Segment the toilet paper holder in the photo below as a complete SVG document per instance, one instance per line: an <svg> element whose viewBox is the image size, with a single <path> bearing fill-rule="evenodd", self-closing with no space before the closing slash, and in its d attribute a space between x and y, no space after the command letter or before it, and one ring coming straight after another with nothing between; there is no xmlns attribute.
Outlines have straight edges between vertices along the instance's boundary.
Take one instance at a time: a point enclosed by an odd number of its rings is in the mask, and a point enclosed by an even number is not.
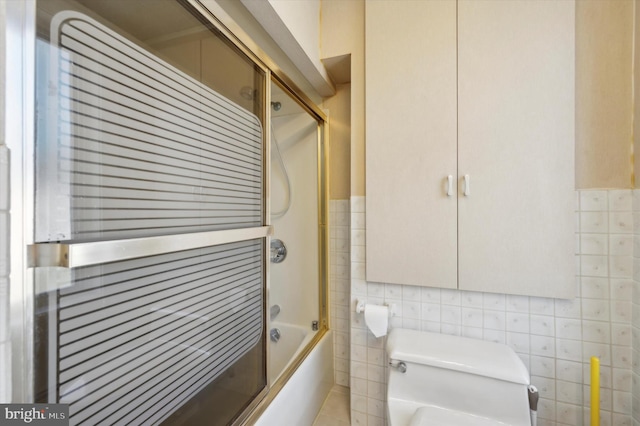
<svg viewBox="0 0 640 426"><path fill-rule="evenodd" d="M366 304L366 300L357 300L356 303L356 310L355 308L356 313L360 314L364 313ZM389 316L395 316L396 314L396 304L394 303L388 304L390 303L384 303L384 306L387 306L389 309Z"/></svg>

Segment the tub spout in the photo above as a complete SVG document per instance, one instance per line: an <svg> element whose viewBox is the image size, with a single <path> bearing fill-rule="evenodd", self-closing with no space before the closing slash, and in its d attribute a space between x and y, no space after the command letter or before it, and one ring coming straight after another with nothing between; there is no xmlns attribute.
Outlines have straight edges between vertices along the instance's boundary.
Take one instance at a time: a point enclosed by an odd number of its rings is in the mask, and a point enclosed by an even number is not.
<svg viewBox="0 0 640 426"><path fill-rule="evenodd" d="M281 336L281 333L279 329L278 328L274 328L270 330L270 337L271 341L276 342L278 342Z"/></svg>
<svg viewBox="0 0 640 426"><path fill-rule="evenodd" d="M276 304L276 305L271 306L270 311L270 320L274 320L280 312L280 306Z"/></svg>

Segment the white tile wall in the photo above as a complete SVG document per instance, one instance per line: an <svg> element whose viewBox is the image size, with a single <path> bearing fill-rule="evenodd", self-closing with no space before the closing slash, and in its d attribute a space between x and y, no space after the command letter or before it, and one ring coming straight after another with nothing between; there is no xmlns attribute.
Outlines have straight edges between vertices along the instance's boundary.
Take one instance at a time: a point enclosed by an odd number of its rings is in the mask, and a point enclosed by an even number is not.
<svg viewBox="0 0 640 426"><path fill-rule="evenodd" d="M385 338L375 339L364 325L362 316L354 312L355 300L360 297L372 303L394 303L399 307L397 316L392 319L391 326L454 334L505 343L513 348L529 368L533 384L539 388L541 397L538 414L538 425L587 425L590 421L589 361L591 356L599 356L601 364L601 426L640 424L640 290L640 191L622 190L591 190L576 192L576 284L579 288L579 296L573 300L566 300L483 293L365 282L364 245L364 197L353 197L351 201L351 239L352 253L359 253L351 259L351 404L353 425L385 425Z"/></svg>
<svg viewBox="0 0 640 426"><path fill-rule="evenodd" d="M350 200L330 200L329 208L330 216L330 285L330 325L334 332L334 349L335 383L342 386L349 386L349 381L351 368L350 363L350 272L351 256L355 255L350 253L351 248L350 239ZM361 244L360 251L364 253L364 248Z"/></svg>
<svg viewBox="0 0 640 426"><path fill-rule="evenodd" d="M625 233L610 236L611 253L617 256L632 256L633 276L632 280L619 279L613 280L612 285L619 289L617 299L623 301L632 300L631 336L632 346L632 374L630 387L632 391L631 408L634 426L640 426L640 220L640 190L634 190L630 201L622 194L613 196L612 204L615 209L628 210L631 203L633 227L633 234ZM628 287L632 288L629 295Z"/></svg>

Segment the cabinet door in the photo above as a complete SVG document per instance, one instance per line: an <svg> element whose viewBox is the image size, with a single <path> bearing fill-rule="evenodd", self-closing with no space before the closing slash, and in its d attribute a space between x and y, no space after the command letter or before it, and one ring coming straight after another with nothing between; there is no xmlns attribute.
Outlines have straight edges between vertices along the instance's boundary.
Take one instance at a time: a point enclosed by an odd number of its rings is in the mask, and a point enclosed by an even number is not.
<svg viewBox="0 0 640 426"><path fill-rule="evenodd" d="M452 1L399 1L366 1L366 266L366 279L371 281L456 288L457 283L456 210L457 206L456 173L456 3ZM446 196L447 175L453 175L453 195Z"/></svg>
<svg viewBox="0 0 640 426"><path fill-rule="evenodd" d="M459 289L565 298L573 297L575 289L574 242L574 64L575 4L570 0L548 1L459 0L458 4L459 126L459 176L470 175L470 194L459 198Z"/></svg>

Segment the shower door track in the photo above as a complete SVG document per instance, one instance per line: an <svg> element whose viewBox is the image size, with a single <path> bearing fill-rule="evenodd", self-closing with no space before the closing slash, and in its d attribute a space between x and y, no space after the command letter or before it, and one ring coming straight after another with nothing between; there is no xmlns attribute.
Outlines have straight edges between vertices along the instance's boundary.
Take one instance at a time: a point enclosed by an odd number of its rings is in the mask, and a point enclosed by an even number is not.
<svg viewBox="0 0 640 426"><path fill-rule="evenodd" d="M52 267L75 268L175 252L224 244L232 242L243 241L268 237L274 233L272 225L252 228L245 228L185 234L91 242L75 243L41 243L29 245L27 254L29 267Z"/></svg>

